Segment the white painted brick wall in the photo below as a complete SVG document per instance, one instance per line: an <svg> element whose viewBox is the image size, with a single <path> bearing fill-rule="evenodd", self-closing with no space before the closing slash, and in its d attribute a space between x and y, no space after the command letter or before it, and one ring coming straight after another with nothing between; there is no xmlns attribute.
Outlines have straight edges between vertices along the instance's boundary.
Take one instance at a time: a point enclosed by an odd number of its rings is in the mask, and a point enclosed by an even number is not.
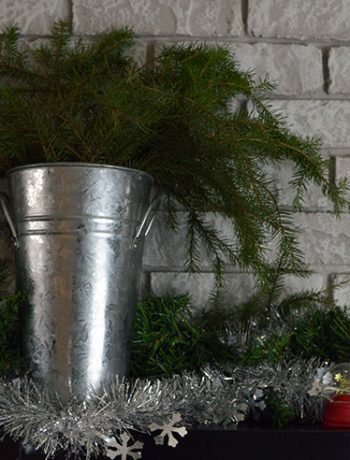
<svg viewBox="0 0 350 460"><path fill-rule="evenodd" d="M343 39L347 40L349 37L350 11L348 0L249 0L249 8L248 21L250 33L254 36L265 37L287 38L304 39Z"/></svg>
<svg viewBox="0 0 350 460"><path fill-rule="evenodd" d="M293 177L294 169L292 163L286 160L277 166L271 167L269 169L269 173L274 182L275 192L280 205L286 207L292 207L295 194L290 184ZM333 205L329 199L323 195L319 186L309 184L306 191L304 193L303 207L308 210L329 211L333 210ZM324 157L328 157L325 153Z"/></svg>
<svg viewBox="0 0 350 460"><path fill-rule="evenodd" d="M330 86L329 90L330 94L350 94L350 77L349 79L350 71L350 46L343 46L339 47L331 48L329 55Z"/></svg>
<svg viewBox="0 0 350 460"><path fill-rule="evenodd" d="M177 295L187 293L191 293L192 306L196 309L200 309L205 308L213 286L215 276L211 273L194 274L167 272L151 273L151 292L155 295ZM223 283L222 301L228 306L236 305L244 301L256 292L256 285L252 275L233 272L225 275ZM312 289L317 290L323 289L327 280L325 275L314 273L307 280L303 278L291 277L286 278L286 282L281 295L290 295L301 291L300 289L308 290Z"/></svg>
<svg viewBox="0 0 350 460"><path fill-rule="evenodd" d="M299 242L306 259L312 265L338 265L343 266L348 264L350 270L350 214L347 213L338 218L332 212L301 212L295 214L295 226L300 229ZM185 223L186 213L179 212L179 232L169 232L160 218L151 232L145 246L144 263L146 268L152 271L158 269L169 271L172 267L178 271L184 270L184 250L185 242L183 229ZM208 256L204 248L200 248L201 261L200 266L202 270L207 271L212 268L212 258ZM224 234L230 235L230 227L229 222L223 219L217 219L217 227L221 229ZM238 268L227 265L230 270ZM212 216L209 215L209 221Z"/></svg>
<svg viewBox="0 0 350 460"><path fill-rule="evenodd" d="M299 238L301 248L306 258L310 264L328 266L326 265L339 266L350 265L350 214L345 214L340 218L336 218L332 213L297 213L294 220L301 230Z"/></svg>
<svg viewBox="0 0 350 460"><path fill-rule="evenodd" d="M333 286L335 286L334 293L334 298L339 306L346 307L348 312L350 313L350 272L346 274L338 274L333 276L332 279Z"/></svg>
<svg viewBox="0 0 350 460"><path fill-rule="evenodd" d="M154 225L149 234L145 245L144 256L144 264L147 270L161 269L169 271L172 267L182 271L185 269L185 236L186 220L187 214L184 212L177 212L179 230L177 232L169 231L162 218L161 214L158 214ZM212 214L207 213L207 222L211 224L215 224L217 228L221 231L223 236L228 238L232 237L232 232L229 224L223 217L216 217ZM213 261L202 245L199 250L201 260L200 265L201 269L206 271L213 268Z"/></svg>
<svg viewBox="0 0 350 460"><path fill-rule="evenodd" d="M344 157L340 156L339 155L336 159L335 168L335 172L337 180L341 179L345 177L350 177L350 158L345 156Z"/></svg>
<svg viewBox="0 0 350 460"><path fill-rule="evenodd" d="M322 68L322 54L321 49L313 45L308 46L261 43L250 44L242 43L234 44L230 45L230 48L239 63L244 70L253 70L258 79L264 79L268 74L269 80L277 85L275 92L279 94L290 95L299 95L322 91L324 82Z"/></svg>
<svg viewBox="0 0 350 460"><path fill-rule="evenodd" d="M0 0L0 28L2 29L11 25L16 24L21 28L24 33L38 35L50 33L53 23L59 19L68 20L70 8L69 0L31 0L27 1L17 0Z"/></svg>
<svg viewBox="0 0 350 460"><path fill-rule="evenodd" d="M177 295L185 293L190 293L192 306L196 309L200 309L205 308L214 284L214 275L211 273L205 273L189 275L188 273L180 273L167 272L163 273L152 273L151 278L151 292L155 295L163 295L168 294L173 295ZM224 300L230 304L233 305L246 300L247 296L253 294L254 290L254 280L252 276L240 273L232 273L226 275L224 280L223 295Z"/></svg>
<svg viewBox="0 0 350 460"><path fill-rule="evenodd" d="M204 1L186 0L100 0L73 0L74 30L78 33L94 34L112 27L119 27L127 25L134 28L139 34L162 35L219 36L234 36L243 34L243 25L241 19L241 0Z"/></svg>
<svg viewBox="0 0 350 460"><path fill-rule="evenodd" d="M271 101L271 105L272 109L284 115L288 124L292 131L302 136L316 136L321 138L324 146L330 148L346 148L350 146L350 102L347 100L312 100L297 99L293 100L275 100Z"/></svg>
<svg viewBox="0 0 350 460"><path fill-rule="evenodd" d="M54 20L63 19L70 20L74 33L89 40L102 31L124 26L133 27L138 35L136 56L141 63L146 60L146 51L174 41L187 42L204 42L224 44L234 53L242 68L254 70L257 80L268 75L279 86L269 97L272 108L284 114L291 129L302 135L320 136L324 143L323 155L334 158L335 171L330 175L339 178L350 173L350 0L218 0L119 0L34 0L28 1L0 0L0 28L16 23L23 29L23 43L37 43L47 38ZM285 291L294 292L301 287L318 288L324 287L350 273L350 214L346 212L340 221L333 218L331 206L316 187L310 187L305 196L305 212L295 214L295 222L301 226L300 244L315 273L305 285L303 280L288 279ZM158 220L146 245L144 263L145 282L157 295L170 289L177 293L188 290L192 293L194 306L204 305L212 286L213 277L211 262L203 250L202 273L190 278L184 273L183 234L171 235ZM250 275L235 273L237 267L227 267L227 296L242 301L254 288ZM291 169L287 162L271 171L279 201L282 205L291 206L292 197L288 183L291 177ZM1 254L10 257L14 253L2 236L0 242ZM350 287L335 294L343 304L350 295ZM225 228L224 222L217 222L218 226Z"/></svg>

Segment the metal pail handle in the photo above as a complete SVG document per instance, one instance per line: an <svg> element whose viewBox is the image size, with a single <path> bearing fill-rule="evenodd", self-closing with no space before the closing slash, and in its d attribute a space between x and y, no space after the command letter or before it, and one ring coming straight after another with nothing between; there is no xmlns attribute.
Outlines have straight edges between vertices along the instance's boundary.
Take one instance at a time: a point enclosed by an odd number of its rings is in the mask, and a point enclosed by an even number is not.
<svg viewBox="0 0 350 460"><path fill-rule="evenodd" d="M14 245L16 249L19 248L19 240L15 227L14 223L13 223L9 209L8 202L9 204L9 199L8 195L4 192L0 192L0 203L6 219L8 224L14 241Z"/></svg>
<svg viewBox="0 0 350 460"><path fill-rule="evenodd" d="M138 228L131 244L131 248L136 248L139 240L146 226L144 234L145 238L147 236L153 224L156 213L160 203L161 197L160 195L157 195L152 201L147 209L141 222Z"/></svg>

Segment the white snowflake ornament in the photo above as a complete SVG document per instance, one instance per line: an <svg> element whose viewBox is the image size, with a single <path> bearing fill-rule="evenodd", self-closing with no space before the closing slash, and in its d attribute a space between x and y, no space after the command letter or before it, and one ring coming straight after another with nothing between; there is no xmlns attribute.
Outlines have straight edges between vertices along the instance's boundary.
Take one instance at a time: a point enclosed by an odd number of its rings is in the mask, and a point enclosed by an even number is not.
<svg viewBox="0 0 350 460"><path fill-rule="evenodd" d="M323 387L321 382L320 381L315 379L313 382L311 388L306 392L311 396L319 396L322 392Z"/></svg>
<svg viewBox="0 0 350 460"><path fill-rule="evenodd" d="M114 437L108 441L107 457L113 460L114 459L120 456L120 460L128 460L128 457L130 457L134 460L141 459L142 455L140 451L143 447L143 443L137 440L133 445L127 446L131 438L126 432L121 434L122 445L118 443Z"/></svg>
<svg viewBox="0 0 350 460"><path fill-rule="evenodd" d="M152 423L149 427L151 431L162 431L159 435L154 438L156 444L161 445L165 444L165 440L166 436L168 437L167 442L168 446L174 447L178 444L178 440L174 437L174 433L176 433L183 437L188 433L185 427L178 427L174 425L181 421L181 415L178 413L173 413L171 420L167 423L160 424Z"/></svg>

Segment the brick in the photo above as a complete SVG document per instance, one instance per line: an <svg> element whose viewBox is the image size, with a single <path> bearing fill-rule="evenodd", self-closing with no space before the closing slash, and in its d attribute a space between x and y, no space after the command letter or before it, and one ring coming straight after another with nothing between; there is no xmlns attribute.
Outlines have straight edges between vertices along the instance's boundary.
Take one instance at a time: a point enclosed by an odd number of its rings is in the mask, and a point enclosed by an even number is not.
<svg viewBox="0 0 350 460"><path fill-rule="evenodd" d="M304 255L307 262L314 265L323 266L331 265L336 266L350 265L350 235L349 231L350 225L350 214L343 214L338 220L332 213L295 213L295 224L300 227L301 231L299 235L300 247Z"/></svg>
<svg viewBox="0 0 350 460"><path fill-rule="evenodd" d="M169 295L173 296L185 294L189 293L191 296L191 305L195 308L205 307L208 303L209 296L213 286L214 276L212 273L203 273L190 276L188 273L151 273L151 294L158 296Z"/></svg>
<svg viewBox="0 0 350 460"><path fill-rule="evenodd" d="M150 271L167 268L176 268L183 271L185 267L185 239L186 217L186 213L178 211L177 216L178 216L179 228L177 232L169 231L160 215L158 215L150 232L147 238L145 245L143 262L146 269ZM200 265L202 269L212 268L212 261L202 245L200 248ZM226 229L226 233L228 233L228 226L224 224L224 219L217 218L216 224ZM208 219L213 223L213 215Z"/></svg>
<svg viewBox="0 0 350 460"><path fill-rule="evenodd" d="M189 293L191 297L191 303L194 309L199 309L207 307L210 302L210 297L214 284L214 273L203 273L190 275L187 273L163 272L164 273L151 273L151 291L153 295L179 295ZM230 308L247 300L256 292L257 286L253 276L245 273L229 273L224 276L222 294L222 303ZM326 286L326 277L321 274L313 274L306 279L289 276L285 278L285 283L281 292L281 297L298 293L304 290L323 290Z"/></svg>
<svg viewBox="0 0 350 460"><path fill-rule="evenodd" d="M207 307L210 301L210 295L214 286L214 273L202 273L198 274L178 273L164 272L166 273L151 273L151 289L153 294L159 296L168 294L171 295L179 295L189 293L191 296L191 304L195 309L199 309ZM254 293L255 287L254 278L250 275L242 273L234 273L225 275L223 293L224 301L230 306L245 301L248 297Z"/></svg>
<svg viewBox="0 0 350 460"><path fill-rule="evenodd" d="M254 36L280 38L293 38L306 39L315 38L326 39L330 38L337 39L348 39L350 16L349 4L347 0L319 0L316 2L301 0L249 0L248 23L249 32Z"/></svg>
<svg viewBox="0 0 350 460"><path fill-rule="evenodd" d="M187 0L103 0L97 2L93 0L74 0L73 5L74 31L80 34L84 33L91 34L98 33L113 27L133 27L138 34L163 35L214 36L235 36L243 34L243 27L241 19L241 0L223 0L219 2L198 2Z"/></svg>
<svg viewBox="0 0 350 460"><path fill-rule="evenodd" d="M33 34L49 34L51 31L53 23L58 20L68 20L69 14L69 0L33 0L29 1L15 0L0 0L0 9L2 13L0 17L0 27L2 30L7 26L15 24L19 26L22 33Z"/></svg>
<svg viewBox="0 0 350 460"><path fill-rule="evenodd" d="M336 157L336 164L335 168L336 174L336 180L342 179L342 178L350 176L350 157L344 157L338 156L340 157Z"/></svg>
<svg viewBox="0 0 350 460"><path fill-rule="evenodd" d="M294 214L294 225L301 230L299 235L300 247L307 263L314 266L323 267L328 264L336 266L350 265L350 235L349 231L350 225L350 214L345 213L338 219L330 212L303 212ZM185 213L179 213L180 219L179 233L170 233L160 219L150 233L145 246L144 263L146 271L170 271L174 269L184 272L185 262L185 240L184 235ZM212 271L212 260L208 255L203 247L200 247L200 267L202 271ZM213 216L209 216L224 233L228 238L230 233L230 225L225 219L219 218L215 220ZM270 244L270 258L274 258L274 243Z"/></svg>
<svg viewBox="0 0 350 460"><path fill-rule="evenodd" d="M350 47L339 47L337 48L331 48L329 56L329 65L330 79L329 94L346 94L350 93L350 82L348 77L350 70Z"/></svg>
<svg viewBox="0 0 350 460"><path fill-rule="evenodd" d="M290 161L286 160L277 165L268 168L269 175L274 181L275 192L279 203L282 206L292 207L295 194L290 184L293 176L294 169L293 165ZM303 209L328 211L334 209L330 199L324 196L320 187L310 183L304 193Z"/></svg>
<svg viewBox="0 0 350 460"><path fill-rule="evenodd" d="M301 136L318 136L322 141L324 147L328 147L345 148L350 146L349 126L350 124L350 105L348 101L342 100L274 100L270 104L271 108L285 116L286 123L292 131Z"/></svg>
<svg viewBox="0 0 350 460"><path fill-rule="evenodd" d="M282 291L282 296L284 296L296 294L306 290L311 291L321 291L327 288L327 276L323 274L319 273L312 273L309 277L305 278L301 278L296 276L289 275L284 277L284 285Z"/></svg>
<svg viewBox="0 0 350 460"><path fill-rule="evenodd" d="M334 289L333 293L333 297L338 306L347 307L348 312L350 312L350 273L345 274L335 274L332 278L332 282L333 286L339 285L339 288Z"/></svg>
<svg viewBox="0 0 350 460"><path fill-rule="evenodd" d="M317 91L321 91L323 86L322 59L322 54L320 49L314 46L292 45L278 45L263 43L255 44L232 44L229 48L234 54L241 68L245 70L252 70L258 79L263 79L267 76L270 81L276 84L277 88L273 91L278 94L291 95L305 94Z"/></svg>
<svg viewBox="0 0 350 460"><path fill-rule="evenodd" d="M320 49L312 45L307 46L301 45L279 45L263 43L250 44L244 43L232 43L228 46L226 42L219 45L226 47L232 54L238 64L240 69L253 72L256 81L260 81L266 78L277 86L273 93L282 95L295 95L308 94L322 91L323 85L322 58L322 54ZM185 41L181 40L169 41L156 44L155 51L157 55L163 47L169 45L176 43L182 45L195 44L189 40ZM217 45L217 42L204 41L208 44ZM204 43L195 41L199 44Z"/></svg>

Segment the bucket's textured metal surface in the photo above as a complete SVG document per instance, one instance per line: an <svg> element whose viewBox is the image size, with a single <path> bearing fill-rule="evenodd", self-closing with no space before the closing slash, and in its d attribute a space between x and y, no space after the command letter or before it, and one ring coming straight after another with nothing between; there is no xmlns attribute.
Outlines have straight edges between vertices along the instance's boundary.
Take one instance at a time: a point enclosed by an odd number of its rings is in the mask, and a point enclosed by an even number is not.
<svg viewBox="0 0 350 460"><path fill-rule="evenodd" d="M65 400L72 395L80 399L88 398L92 391L98 391L118 374L125 375L128 366L133 319L142 264L143 238L139 240L136 248L132 246L133 238L149 204L152 191L152 179L146 174L133 170L105 166L57 163L12 169L8 174L12 211L19 240L19 247L16 251L17 281L18 288L29 295L29 305L27 311L23 312L24 336L33 372L33 377L44 382L52 393Z"/></svg>

